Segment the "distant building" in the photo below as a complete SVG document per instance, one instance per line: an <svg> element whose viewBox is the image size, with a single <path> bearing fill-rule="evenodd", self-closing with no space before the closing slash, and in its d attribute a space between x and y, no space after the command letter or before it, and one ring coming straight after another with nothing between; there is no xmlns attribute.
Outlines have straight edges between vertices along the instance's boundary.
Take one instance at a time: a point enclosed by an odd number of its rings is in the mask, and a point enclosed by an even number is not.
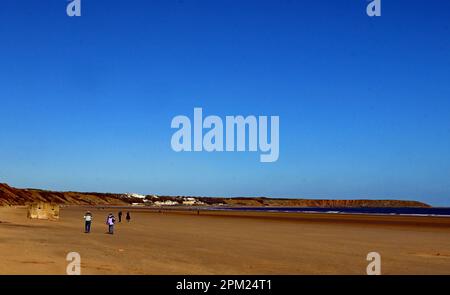
<svg viewBox="0 0 450 295"><path fill-rule="evenodd" d="M179 204L178 202L170 200L165 200L167 201L158 201L154 202L154 205L159 206L174 206Z"/></svg>
<svg viewBox="0 0 450 295"><path fill-rule="evenodd" d="M205 203L195 198L191 197L184 197L183 200L183 205L204 205Z"/></svg>

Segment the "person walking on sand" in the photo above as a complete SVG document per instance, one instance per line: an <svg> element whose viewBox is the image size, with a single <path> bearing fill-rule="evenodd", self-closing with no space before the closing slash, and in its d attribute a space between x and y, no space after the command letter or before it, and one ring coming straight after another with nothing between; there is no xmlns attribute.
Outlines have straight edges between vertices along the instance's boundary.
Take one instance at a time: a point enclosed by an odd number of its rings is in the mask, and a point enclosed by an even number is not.
<svg viewBox="0 0 450 295"><path fill-rule="evenodd" d="M85 215L84 214L85 226L85 233L90 233L91 226L92 220L92 215L90 211L87 211Z"/></svg>
<svg viewBox="0 0 450 295"><path fill-rule="evenodd" d="M106 224L108 225L108 233L110 234L114 234L114 230L115 218L113 214L111 213L110 213L107 218Z"/></svg>
<svg viewBox="0 0 450 295"><path fill-rule="evenodd" d="M131 219L130 212L127 212L126 217L127 222L130 222Z"/></svg>
<svg viewBox="0 0 450 295"><path fill-rule="evenodd" d="M119 223L121 223L122 217L122 211L119 211L118 214Z"/></svg>

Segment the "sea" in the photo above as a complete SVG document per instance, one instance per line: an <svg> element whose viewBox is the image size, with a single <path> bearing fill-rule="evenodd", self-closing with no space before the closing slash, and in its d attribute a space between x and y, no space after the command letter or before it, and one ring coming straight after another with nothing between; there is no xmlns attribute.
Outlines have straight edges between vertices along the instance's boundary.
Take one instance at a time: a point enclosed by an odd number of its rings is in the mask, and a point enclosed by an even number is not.
<svg viewBox="0 0 450 295"><path fill-rule="evenodd" d="M355 208L357 207L337 208L309 207L217 207L213 210L238 211L278 212L305 213L319 213L342 214L360 214L383 215L399 215L422 216L435 216L450 217L450 208L446 207L419 208L411 207L363 207Z"/></svg>

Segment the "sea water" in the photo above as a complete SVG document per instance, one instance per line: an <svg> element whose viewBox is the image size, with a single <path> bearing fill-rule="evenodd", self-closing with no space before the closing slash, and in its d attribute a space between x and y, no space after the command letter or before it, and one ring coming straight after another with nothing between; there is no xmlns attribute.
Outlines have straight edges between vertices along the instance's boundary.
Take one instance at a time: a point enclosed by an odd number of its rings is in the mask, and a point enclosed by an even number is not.
<svg viewBox="0 0 450 295"><path fill-rule="evenodd" d="M348 208L341 208L305 207L227 207L223 208L214 208L220 210L243 211L252 211L275 212L319 213L352 214L363 214L386 215L401 215L424 216L439 216L450 217L450 208L444 207L423 208L405 207L389 207L371 208L373 207L356 208L352 207Z"/></svg>

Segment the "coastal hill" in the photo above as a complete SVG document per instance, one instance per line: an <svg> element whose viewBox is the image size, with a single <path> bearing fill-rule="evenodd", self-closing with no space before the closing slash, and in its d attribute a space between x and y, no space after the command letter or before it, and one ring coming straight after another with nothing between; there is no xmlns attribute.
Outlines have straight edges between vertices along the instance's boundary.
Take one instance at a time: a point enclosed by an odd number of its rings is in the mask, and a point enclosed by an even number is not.
<svg viewBox="0 0 450 295"><path fill-rule="evenodd" d="M87 205L125 205L130 203L123 200L120 194L87 193L67 192L57 192L34 189L19 189L11 187L9 185L0 183L0 206L11 205L24 205L40 201L47 202L52 202L62 204Z"/></svg>
<svg viewBox="0 0 450 295"><path fill-rule="evenodd" d="M225 198L203 197L167 196L128 194L101 193L87 192L59 192L35 189L21 189L10 187L9 185L0 183L0 206L24 205L41 201L58 203L68 205L120 205L124 206L131 205L154 206L244 206L255 206L259 207L264 206L295 207L323 207L327 208L348 207L430 207L429 205L418 201L394 200L369 200L365 199L357 200L296 199L287 199L258 197L250 198Z"/></svg>

